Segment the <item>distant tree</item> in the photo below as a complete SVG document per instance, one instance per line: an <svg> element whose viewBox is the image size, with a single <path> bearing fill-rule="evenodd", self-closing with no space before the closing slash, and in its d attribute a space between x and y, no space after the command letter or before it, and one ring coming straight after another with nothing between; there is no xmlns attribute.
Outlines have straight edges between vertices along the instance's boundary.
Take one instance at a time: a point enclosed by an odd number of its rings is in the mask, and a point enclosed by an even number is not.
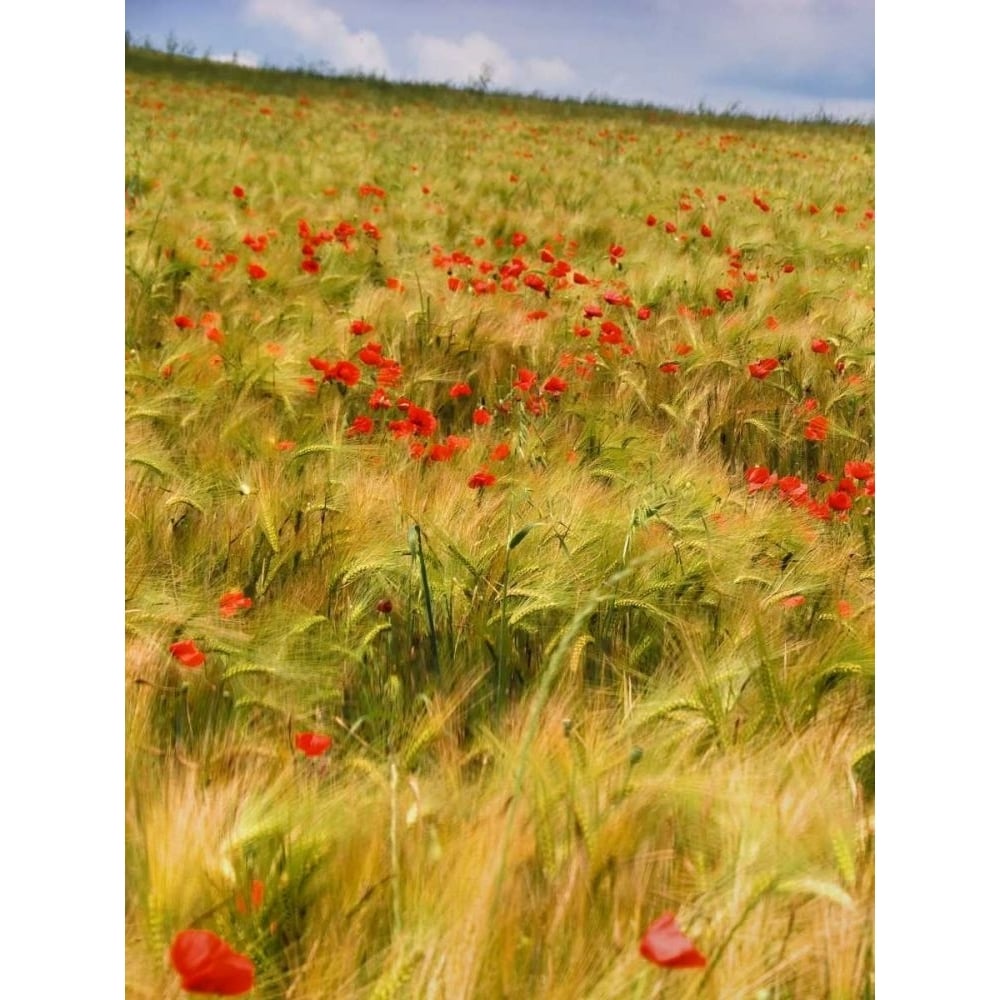
<svg viewBox="0 0 1000 1000"><path fill-rule="evenodd" d="M125 47L128 51L132 46L132 37L130 32L126 28L125 35Z"/></svg>
<svg viewBox="0 0 1000 1000"><path fill-rule="evenodd" d="M193 57L196 52L196 47L194 43L189 41L186 41L181 45L179 50L181 54L187 57Z"/></svg>
<svg viewBox="0 0 1000 1000"><path fill-rule="evenodd" d="M171 29L168 34L165 41L165 52L171 56L175 55L179 47L179 43L173 30Z"/></svg>
<svg viewBox="0 0 1000 1000"><path fill-rule="evenodd" d="M495 77L495 70L492 64L487 61L482 64L479 74L473 83L474 88L484 93L488 91Z"/></svg>

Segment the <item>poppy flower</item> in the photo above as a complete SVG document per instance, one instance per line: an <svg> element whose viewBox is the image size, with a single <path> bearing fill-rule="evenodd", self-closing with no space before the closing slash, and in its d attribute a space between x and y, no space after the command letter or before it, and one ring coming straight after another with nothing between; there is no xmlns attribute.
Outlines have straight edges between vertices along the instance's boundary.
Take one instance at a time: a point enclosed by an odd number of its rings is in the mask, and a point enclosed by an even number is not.
<svg viewBox="0 0 1000 1000"><path fill-rule="evenodd" d="M370 417L363 415L359 415L353 420L346 433L348 437L370 434L374 427L374 422Z"/></svg>
<svg viewBox="0 0 1000 1000"><path fill-rule="evenodd" d="M669 234L673 234L677 232L677 225L671 221L667 221L664 225L664 230Z"/></svg>
<svg viewBox="0 0 1000 1000"><path fill-rule="evenodd" d="M825 354L829 352L830 348L830 343L826 340L822 338L814 338L811 343L811 349L814 353Z"/></svg>
<svg viewBox="0 0 1000 1000"><path fill-rule="evenodd" d="M846 600L839 600L837 603L837 613L842 618L849 618L853 613L853 609L850 603Z"/></svg>
<svg viewBox="0 0 1000 1000"><path fill-rule="evenodd" d="M764 379L779 366L778 360L774 358L764 358L755 363L750 364L748 367L749 372L752 377L758 379Z"/></svg>
<svg viewBox="0 0 1000 1000"><path fill-rule="evenodd" d="M657 221L656 216L652 214L648 214L646 218L646 225L652 227L656 225Z"/></svg>
<svg viewBox="0 0 1000 1000"><path fill-rule="evenodd" d="M783 273L793 273L795 270L795 265L791 263L786 263L782 268Z"/></svg>
<svg viewBox="0 0 1000 1000"><path fill-rule="evenodd" d="M474 424L478 426L486 426L490 424L493 418L491 414L484 407L480 406L473 412L472 419Z"/></svg>
<svg viewBox="0 0 1000 1000"><path fill-rule="evenodd" d="M647 306L642 306L636 311L637 319L641 320L645 320L649 318L651 314L651 307Z"/></svg>
<svg viewBox="0 0 1000 1000"><path fill-rule="evenodd" d="M179 329L187 329L195 327L194 321L186 315L179 315L174 317L174 324Z"/></svg>
<svg viewBox="0 0 1000 1000"><path fill-rule="evenodd" d="M616 244L612 244L609 248L609 259L613 262L619 259L625 255L625 249L622 245Z"/></svg>
<svg viewBox="0 0 1000 1000"><path fill-rule="evenodd" d="M234 185L232 189L232 195L236 198L241 200L245 198L246 194L245 190L242 186L238 185Z"/></svg>
<svg viewBox="0 0 1000 1000"><path fill-rule="evenodd" d="M805 597L802 595L794 595L784 599L781 603L785 608L793 608L798 607L805 603Z"/></svg>
<svg viewBox="0 0 1000 1000"><path fill-rule="evenodd" d="M845 476L860 480L866 480L872 477L874 472L874 468L872 464L868 462L854 461L845 462L844 471Z"/></svg>
<svg viewBox="0 0 1000 1000"><path fill-rule="evenodd" d="M252 280L261 280L267 277L267 270L257 263L250 263L247 268L247 273Z"/></svg>
<svg viewBox="0 0 1000 1000"><path fill-rule="evenodd" d="M674 913L664 912L648 927L643 935L640 945L640 954L649 961L661 967L674 969L703 967L707 964L706 959L698 950L691 941L679 928Z"/></svg>
<svg viewBox="0 0 1000 1000"><path fill-rule="evenodd" d="M834 492L828 497L826 502L831 509L838 511L847 511L852 507L853 500L850 494L844 491L839 490Z"/></svg>
<svg viewBox="0 0 1000 1000"><path fill-rule="evenodd" d="M720 303L724 303L733 302L734 294L732 290L727 288L716 288L715 293L716 297Z"/></svg>
<svg viewBox="0 0 1000 1000"><path fill-rule="evenodd" d="M748 486L748 492L753 493L759 490L772 488L778 481L776 473L770 473L767 467L759 466L752 466L746 470L744 478Z"/></svg>
<svg viewBox="0 0 1000 1000"><path fill-rule="evenodd" d="M245 914L250 911L254 910L258 910L262 907L263 903L265 888L264 884L260 879L255 879L251 882L249 898L249 902L243 895L236 896L235 907L238 913Z"/></svg>
<svg viewBox="0 0 1000 1000"><path fill-rule="evenodd" d="M305 272L311 274L317 274L320 269L320 264L314 257L308 257L300 263L300 269Z"/></svg>
<svg viewBox="0 0 1000 1000"><path fill-rule="evenodd" d="M332 738L324 734L313 732L300 732L295 735L295 747L306 756L313 757L320 756L328 750L332 744Z"/></svg>
<svg viewBox="0 0 1000 1000"><path fill-rule="evenodd" d="M295 446L295 442L291 440L283 440L276 442L275 446L277 450L284 452L293 450Z"/></svg>
<svg viewBox="0 0 1000 1000"><path fill-rule="evenodd" d="M547 392L553 395L558 395L567 390L568 386L566 381L556 376L552 376L546 380L543 386L543 391Z"/></svg>
<svg viewBox="0 0 1000 1000"><path fill-rule="evenodd" d="M205 661L205 655L197 646L193 640L185 640L174 643L170 646L170 651L174 657L185 667L193 669L202 666Z"/></svg>
<svg viewBox="0 0 1000 1000"><path fill-rule="evenodd" d="M623 332L620 326L612 321L607 320L601 324L601 333L598 339L600 343L614 345L623 343Z"/></svg>
<svg viewBox="0 0 1000 1000"><path fill-rule="evenodd" d="M243 595L243 590L235 590L224 593L220 599L220 613L222 617L229 618L233 616L243 609L248 609L252 607L253 603L252 599Z"/></svg>
<svg viewBox="0 0 1000 1000"><path fill-rule="evenodd" d="M669 361L670 362L665 362L659 365L659 371L666 374L675 374L679 372L680 366L677 362Z"/></svg>
<svg viewBox="0 0 1000 1000"><path fill-rule="evenodd" d="M493 449L490 456L492 460L498 461L502 461L508 458L510 454L510 447L506 442L502 442Z"/></svg>
<svg viewBox="0 0 1000 1000"><path fill-rule="evenodd" d="M471 395L472 391L471 387L467 383L461 382L452 386L449 391L449 395L453 398L459 398Z"/></svg>
<svg viewBox="0 0 1000 1000"><path fill-rule="evenodd" d="M280 344L276 344L269 340L264 346L264 350L274 358L279 358L285 353L285 349Z"/></svg>
<svg viewBox="0 0 1000 1000"><path fill-rule="evenodd" d="M496 481L496 477L485 470L479 470L470 477L467 484L469 488L480 489L494 485Z"/></svg>
<svg viewBox="0 0 1000 1000"><path fill-rule="evenodd" d="M613 290L604 293L603 298L607 304L628 307L632 307L632 300L627 296L619 292Z"/></svg>
<svg viewBox="0 0 1000 1000"><path fill-rule="evenodd" d="M253 962L249 957L235 952L226 942L211 931L191 929L179 932L174 938L170 950L171 963L180 976L182 988L188 992L229 996L242 995L253 988L255 971Z"/></svg>
<svg viewBox="0 0 1000 1000"><path fill-rule="evenodd" d="M768 329L773 331L779 328L780 324L776 317L769 315L766 319L765 324Z"/></svg>
<svg viewBox="0 0 1000 1000"><path fill-rule="evenodd" d="M680 342L675 344L673 349L676 354L683 357L689 354L693 351L693 346L684 342Z"/></svg>
<svg viewBox="0 0 1000 1000"><path fill-rule="evenodd" d="M805 440L816 441L822 441L826 438L828 426L828 419L821 415L810 419L805 428L804 434Z"/></svg>
<svg viewBox="0 0 1000 1000"><path fill-rule="evenodd" d="M393 609L393 602L389 599L381 599L376 606L376 611L381 614L391 614Z"/></svg>
<svg viewBox="0 0 1000 1000"><path fill-rule="evenodd" d="M518 369L518 377L513 383L513 387L523 391L528 391L537 379L537 374L527 369Z"/></svg>
<svg viewBox="0 0 1000 1000"><path fill-rule="evenodd" d="M710 227L705 223L703 223L700 228L700 232L703 237L708 238L712 237L712 231Z"/></svg>
<svg viewBox="0 0 1000 1000"><path fill-rule="evenodd" d="M327 378L339 381L349 387L355 385L360 379L360 370L352 363L345 360L337 362L328 369L327 374Z"/></svg>

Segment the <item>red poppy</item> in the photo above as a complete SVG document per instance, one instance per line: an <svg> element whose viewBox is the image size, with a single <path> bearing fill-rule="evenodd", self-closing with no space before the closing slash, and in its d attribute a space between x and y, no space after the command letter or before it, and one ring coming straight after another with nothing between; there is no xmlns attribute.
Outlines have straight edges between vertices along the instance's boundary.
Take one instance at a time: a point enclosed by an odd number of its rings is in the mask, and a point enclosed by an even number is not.
<svg viewBox="0 0 1000 1000"><path fill-rule="evenodd" d="M782 271L787 274L787 273L791 273L795 271L795 265L791 263L787 263L782 267Z"/></svg>
<svg viewBox="0 0 1000 1000"><path fill-rule="evenodd" d="M724 303L733 302L734 294L732 290L727 288L716 288L715 295L720 303Z"/></svg>
<svg viewBox="0 0 1000 1000"><path fill-rule="evenodd" d="M647 306L642 306L636 311L637 319L641 320L645 320L649 318L651 314L651 307Z"/></svg>
<svg viewBox="0 0 1000 1000"><path fill-rule="evenodd" d="M805 603L805 597L802 595L794 595L784 599L781 603L785 608L794 608L800 606Z"/></svg>
<svg viewBox="0 0 1000 1000"><path fill-rule="evenodd" d="M242 590L235 590L224 593L220 599L220 614L226 618L232 617L243 609L248 609L252 607L253 603L252 599L244 595Z"/></svg>
<svg viewBox="0 0 1000 1000"><path fill-rule="evenodd" d="M680 366L677 362L669 361L659 365L659 371L660 371L666 374L675 374L679 372Z"/></svg>
<svg viewBox="0 0 1000 1000"><path fill-rule="evenodd" d="M632 307L632 300L627 296L619 292L613 290L604 293L603 298L607 304L628 307Z"/></svg>
<svg viewBox="0 0 1000 1000"><path fill-rule="evenodd" d="M647 226L654 227L657 223L656 216L652 214L648 214L645 221L646 221Z"/></svg>
<svg viewBox="0 0 1000 1000"><path fill-rule="evenodd" d="M766 319L765 324L768 329L773 331L779 328L780 324L776 317L769 315Z"/></svg>
<svg viewBox="0 0 1000 1000"><path fill-rule="evenodd" d="M370 434L374 427L374 421L370 417L363 415L358 415L352 422L346 433L348 437Z"/></svg>
<svg viewBox="0 0 1000 1000"><path fill-rule="evenodd" d="M777 473L770 473L767 467L759 466L751 466L745 473L745 480L748 485L748 492L753 493L763 489L771 489L778 481Z"/></svg>
<svg viewBox="0 0 1000 1000"><path fill-rule="evenodd" d="M573 271L573 283L579 285L587 285L590 283L590 279L585 275L580 272Z"/></svg>
<svg viewBox="0 0 1000 1000"><path fill-rule="evenodd" d="M310 274L317 274L320 269L320 263L313 257L308 257L302 261L300 265L301 270Z"/></svg>
<svg viewBox="0 0 1000 1000"><path fill-rule="evenodd" d="M502 442L494 448L491 454L491 459L497 461L502 461L508 458L510 454L510 447L506 442Z"/></svg>
<svg viewBox="0 0 1000 1000"><path fill-rule="evenodd" d="M700 232L703 237L708 238L712 237L712 232L711 228L706 224L708 223L703 223L700 228Z"/></svg>
<svg viewBox="0 0 1000 1000"><path fill-rule="evenodd" d="M816 441L822 441L826 438L828 427L828 419L821 415L811 418L807 424L804 433L805 440Z"/></svg>
<svg viewBox="0 0 1000 1000"><path fill-rule="evenodd" d="M249 957L235 952L226 942L211 931L191 929L179 932L173 940L170 950L171 963L180 976L182 988L188 992L229 996L240 995L252 989L254 984L254 964Z"/></svg>
<svg viewBox="0 0 1000 1000"><path fill-rule="evenodd" d="M494 485L496 481L496 477L490 473L483 469L476 472L469 478L468 483L469 488L480 489Z"/></svg>
<svg viewBox="0 0 1000 1000"><path fill-rule="evenodd" d="M808 207L809 213L813 215L818 214L820 210L818 206L812 203Z"/></svg>
<svg viewBox="0 0 1000 1000"><path fill-rule="evenodd" d="M234 185L232 189L232 194L235 198L240 199L244 199L246 194L245 190L242 186L238 185Z"/></svg>
<svg viewBox="0 0 1000 1000"><path fill-rule="evenodd" d="M811 349L814 353L825 354L829 352L830 348L830 343L826 340L822 338L814 338L811 343Z"/></svg>
<svg viewBox="0 0 1000 1000"><path fill-rule="evenodd" d="M872 477L874 472L874 468L872 464L868 462L856 461L849 461L845 463L844 470L845 476L860 480L866 480Z"/></svg>
<svg viewBox="0 0 1000 1000"><path fill-rule="evenodd" d="M473 412L472 419L474 424L478 426L486 426L490 424L493 418L491 414L484 407L480 406Z"/></svg>
<svg viewBox="0 0 1000 1000"><path fill-rule="evenodd" d="M249 911L254 910L258 910L262 907L263 903L265 888L264 883L258 879L254 879L251 883L250 890L249 901L242 895L238 895L235 901L235 907L238 913L245 914Z"/></svg>
<svg viewBox="0 0 1000 1000"><path fill-rule="evenodd" d="M326 378L339 381L350 387L354 385L359 381L361 372L359 368L349 361L341 360L330 366L327 372Z"/></svg>
<svg viewBox="0 0 1000 1000"><path fill-rule="evenodd" d="M377 367L381 366L386 359L383 358L381 353L382 349L381 345L373 342L370 342L358 352L358 359L364 364L368 366Z"/></svg>
<svg viewBox="0 0 1000 1000"><path fill-rule="evenodd" d="M275 443L276 449L283 452L292 450L295 446L295 442L291 440L282 440Z"/></svg>
<svg viewBox="0 0 1000 1000"><path fill-rule="evenodd" d="M567 390L568 386L566 381L556 376L552 376L546 380L543 386L543 391L547 392L553 395L558 395Z"/></svg>
<svg viewBox="0 0 1000 1000"><path fill-rule="evenodd" d="M332 744L332 738L324 734L313 732L300 732L295 735L295 745L297 749L307 756L312 757L320 756L328 750Z"/></svg>
<svg viewBox="0 0 1000 1000"><path fill-rule="evenodd" d="M588 319L603 317L604 313L602 308L595 304L589 304L584 306L584 317Z"/></svg>
<svg viewBox="0 0 1000 1000"><path fill-rule="evenodd" d="M174 657L185 667L193 669L202 666L205 661L205 655L197 646L193 640L185 640L174 643L170 646L170 651Z"/></svg>
<svg viewBox="0 0 1000 1000"><path fill-rule="evenodd" d="M693 346L684 342L675 343L673 351L680 356L685 356L689 354L693 351Z"/></svg>
<svg viewBox="0 0 1000 1000"><path fill-rule="evenodd" d="M707 964L706 959L677 925L675 915L669 912L664 912L644 932L640 945L640 954L649 961L664 968L678 969L703 967Z"/></svg>
<svg viewBox="0 0 1000 1000"><path fill-rule="evenodd" d="M449 395L453 398L459 398L471 395L472 391L471 387L467 383L461 382L452 386L449 391Z"/></svg>
<svg viewBox="0 0 1000 1000"><path fill-rule="evenodd" d="M839 511L847 511L852 507L853 500L849 493L839 490L831 494L827 499L827 504L831 509Z"/></svg>
<svg viewBox="0 0 1000 1000"><path fill-rule="evenodd" d="M609 248L609 259L613 262L619 259L625 255L625 248L618 244L612 244Z"/></svg>
<svg viewBox="0 0 1000 1000"><path fill-rule="evenodd" d="M267 277L267 270L257 263L250 263L247 268L247 273L252 280L261 280Z"/></svg>
<svg viewBox="0 0 1000 1000"><path fill-rule="evenodd" d="M174 324L179 329L187 329L195 327L194 321L186 315L179 315L174 317Z"/></svg>
<svg viewBox="0 0 1000 1000"><path fill-rule="evenodd" d="M523 391L528 391L537 379L537 374L527 369L518 369L518 377L513 383L513 387Z"/></svg>
<svg viewBox="0 0 1000 1000"><path fill-rule="evenodd" d="M376 606L376 611L381 614L391 614L393 609L393 602L389 599L381 599Z"/></svg>
<svg viewBox="0 0 1000 1000"><path fill-rule="evenodd" d="M614 345L623 343L623 332L620 326L612 321L606 320L601 325L601 333L598 338L600 343Z"/></svg>
<svg viewBox="0 0 1000 1000"><path fill-rule="evenodd" d="M453 445L446 443L439 443L432 446L428 453L429 460L437 462L448 461L453 457L455 450Z"/></svg>
<svg viewBox="0 0 1000 1000"><path fill-rule="evenodd" d="M849 618L853 613L853 609L850 603L846 600L839 600L837 603L837 612L840 617L845 618Z"/></svg>
<svg viewBox="0 0 1000 1000"><path fill-rule="evenodd" d="M677 232L677 227L675 223L671 221L667 221L664 225L664 229L666 233L673 234Z"/></svg>
<svg viewBox="0 0 1000 1000"><path fill-rule="evenodd" d="M392 402L383 388L376 388L369 398L368 403L369 408L374 410L383 409L391 409L393 405Z"/></svg>
<svg viewBox="0 0 1000 1000"><path fill-rule="evenodd" d="M770 206L756 195L753 198L753 204L758 207L761 211L766 213L770 211Z"/></svg>
<svg viewBox="0 0 1000 1000"><path fill-rule="evenodd" d="M779 361L774 358L764 358L755 363L750 364L748 367L749 372L752 377L758 379L764 379L779 366Z"/></svg>
<svg viewBox="0 0 1000 1000"><path fill-rule="evenodd" d="M525 286L541 293L547 293L548 287L543 277L536 273L530 273L525 275L522 281Z"/></svg>
<svg viewBox="0 0 1000 1000"><path fill-rule="evenodd" d="M833 210L836 215L842 215L847 212L847 208L842 204L839 203L834 206Z"/></svg>

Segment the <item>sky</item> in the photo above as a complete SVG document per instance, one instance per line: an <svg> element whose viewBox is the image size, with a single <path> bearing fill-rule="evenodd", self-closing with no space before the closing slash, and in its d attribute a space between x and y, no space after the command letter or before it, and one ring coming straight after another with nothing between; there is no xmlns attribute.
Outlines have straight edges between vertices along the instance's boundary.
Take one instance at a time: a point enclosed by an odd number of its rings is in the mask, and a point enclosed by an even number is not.
<svg viewBox="0 0 1000 1000"><path fill-rule="evenodd" d="M735 108L751 114L801 118L821 113L840 119L873 119L875 100L875 0L491 0L125 0L125 23L134 43L163 48L171 36L185 51L252 66L317 67L341 72L360 71L393 80L447 82L464 86L484 79L491 88L566 97L600 97L688 110L703 106L718 111Z"/></svg>

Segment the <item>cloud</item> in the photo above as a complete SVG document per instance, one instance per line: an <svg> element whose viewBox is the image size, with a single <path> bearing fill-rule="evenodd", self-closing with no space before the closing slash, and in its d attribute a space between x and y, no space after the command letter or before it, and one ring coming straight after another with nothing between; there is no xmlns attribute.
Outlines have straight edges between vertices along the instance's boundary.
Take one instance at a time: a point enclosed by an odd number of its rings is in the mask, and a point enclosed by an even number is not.
<svg viewBox="0 0 1000 1000"><path fill-rule="evenodd" d="M391 72L388 58L378 36L370 31L350 32L339 14L314 0L249 0L246 6L246 13L253 21L274 23L287 29L301 42L330 62L335 70L356 71L389 76Z"/></svg>
<svg viewBox="0 0 1000 1000"><path fill-rule="evenodd" d="M679 55L685 50L699 52L697 61L686 63L703 83L781 92L819 99L828 97L855 100L870 98L874 91L874 0L718 0L709 7L694 7L680 0L657 0L657 5L678 43Z"/></svg>
<svg viewBox="0 0 1000 1000"><path fill-rule="evenodd" d="M408 44L416 60L418 78L432 81L466 85L483 79L500 88L522 91L551 90L576 81L576 74L570 65L560 58L536 58L516 59L502 46L481 32L474 32L455 42L445 38L417 33L411 35Z"/></svg>
<svg viewBox="0 0 1000 1000"><path fill-rule="evenodd" d="M237 50L230 53L209 54L209 60L219 63L233 64L249 68L257 68L260 64L260 60L256 53L246 50Z"/></svg>

